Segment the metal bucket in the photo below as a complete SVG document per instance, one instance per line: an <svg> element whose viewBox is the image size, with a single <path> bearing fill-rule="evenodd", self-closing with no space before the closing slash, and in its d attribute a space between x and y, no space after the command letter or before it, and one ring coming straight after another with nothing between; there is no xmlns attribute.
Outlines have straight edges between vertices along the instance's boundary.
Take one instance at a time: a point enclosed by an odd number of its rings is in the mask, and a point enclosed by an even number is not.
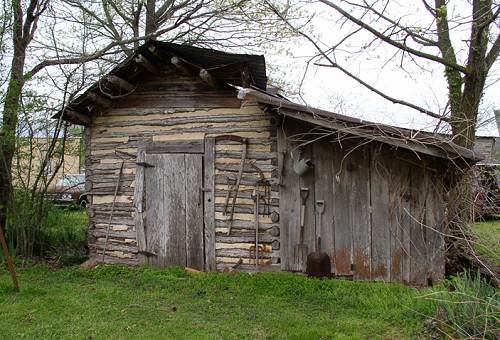
<svg viewBox="0 0 500 340"><path fill-rule="evenodd" d="M294 171L297 175L302 176L306 174L308 172L313 168L313 164L311 160L309 159L300 159L299 161L295 162L294 167Z"/></svg>

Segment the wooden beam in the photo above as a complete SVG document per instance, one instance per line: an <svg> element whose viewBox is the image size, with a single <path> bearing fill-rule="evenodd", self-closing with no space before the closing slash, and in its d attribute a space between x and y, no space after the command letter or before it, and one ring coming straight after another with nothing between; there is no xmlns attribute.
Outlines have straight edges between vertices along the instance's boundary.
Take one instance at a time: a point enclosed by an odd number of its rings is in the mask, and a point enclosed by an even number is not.
<svg viewBox="0 0 500 340"><path fill-rule="evenodd" d="M188 65L179 58L175 56L174 55L171 59L171 63L182 73L188 75L192 74L192 73Z"/></svg>
<svg viewBox="0 0 500 340"><path fill-rule="evenodd" d="M155 74L160 72L159 68L154 65L145 57L141 54L138 54L134 59L136 63L140 64L141 66L149 72Z"/></svg>
<svg viewBox="0 0 500 340"><path fill-rule="evenodd" d="M210 73L205 69L201 69L199 73L200 78L211 87L215 88L217 87L217 83Z"/></svg>
<svg viewBox="0 0 500 340"><path fill-rule="evenodd" d="M350 127L340 123L323 119L317 119L309 114L287 109L281 108L279 110L279 114L302 121L341 132L351 134L359 137L392 145L413 151L441 158L449 158L448 153L441 149L429 147L417 142L408 141L404 141L397 138L392 138L388 136L382 136L363 131L363 129L359 127Z"/></svg>
<svg viewBox="0 0 500 340"><path fill-rule="evenodd" d="M123 90L127 92L131 92L135 90L135 86L130 83L127 81L117 76L113 75L109 75L107 78L107 81L113 85L118 87Z"/></svg>
<svg viewBox="0 0 500 340"><path fill-rule="evenodd" d="M63 115L67 117L70 120L77 123L87 126L88 125L90 125L91 121L90 117L82 114L75 111L70 110L66 109L65 111L64 109Z"/></svg>
<svg viewBox="0 0 500 340"><path fill-rule="evenodd" d="M112 101L108 99L93 92L89 92L87 95L87 98L96 104L102 107L107 108L111 107L112 105Z"/></svg>
<svg viewBox="0 0 500 340"><path fill-rule="evenodd" d="M151 44L148 48L148 49L151 53L152 54L157 58L160 59L162 59L162 57L161 53L156 46L152 45Z"/></svg>
<svg viewBox="0 0 500 340"><path fill-rule="evenodd" d="M240 69L242 84L243 87L250 87L251 83L251 79L249 69L247 64L245 63L241 65Z"/></svg>

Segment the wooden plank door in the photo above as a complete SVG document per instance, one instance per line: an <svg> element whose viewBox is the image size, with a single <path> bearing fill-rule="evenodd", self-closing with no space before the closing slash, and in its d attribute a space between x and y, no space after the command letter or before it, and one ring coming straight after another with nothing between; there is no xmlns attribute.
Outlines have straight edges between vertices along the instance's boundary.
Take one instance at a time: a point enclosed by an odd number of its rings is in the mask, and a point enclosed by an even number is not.
<svg viewBox="0 0 500 340"><path fill-rule="evenodd" d="M153 167L146 167L145 180L146 208L146 222L145 233L148 250L157 256L149 256L149 264L156 266L163 266L174 265L187 266L202 270L204 266L203 231L203 201L200 193L203 183L203 158L201 154L168 153L166 154L146 154L146 162Z"/></svg>

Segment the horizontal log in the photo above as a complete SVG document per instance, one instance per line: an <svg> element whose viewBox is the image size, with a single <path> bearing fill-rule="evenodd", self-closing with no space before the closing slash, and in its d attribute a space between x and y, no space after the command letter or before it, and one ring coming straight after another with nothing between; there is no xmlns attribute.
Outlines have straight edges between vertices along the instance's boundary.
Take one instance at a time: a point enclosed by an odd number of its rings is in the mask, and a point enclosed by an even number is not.
<svg viewBox="0 0 500 340"><path fill-rule="evenodd" d="M119 108L134 107L139 108L143 108L148 110L161 108L171 110L175 108L182 108L186 109L191 108L210 108L214 109L219 108L239 108L241 104L239 100L233 96L221 96L185 95L179 94L176 96L166 97L160 94L154 95L146 95L135 92L134 93L116 102L116 107Z"/></svg>
<svg viewBox="0 0 500 340"><path fill-rule="evenodd" d="M207 115L199 116L193 115L190 117L180 117L178 118L166 116L160 119L138 120L128 119L115 122L109 122L102 126L103 129L108 129L112 127L133 127L137 126L160 127L174 126L178 125L181 126L186 124L195 123L201 124L202 123L213 123L222 122L226 123L235 122L253 122L261 120L266 122L266 125L272 126L273 124L269 119L268 115L242 115L238 114L236 115L211 116ZM96 128L101 128L100 126L96 126Z"/></svg>
<svg viewBox="0 0 500 340"><path fill-rule="evenodd" d="M235 235L238 235L238 232L244 232L245 229L250 230L250 229L255 230L255 224L254 220L239 220L235 219L232 224L233 228L231 232L232 234L234 230ZM216 219L215 222L216 228L226 228L230 226L230 221L226 220ZM259 230L264 231L271 229L274 225L271 223L266 223L262 221L260 223Z"/></svg>
<svg viewBox="0 0 500 340"><path fill-rule="evenodd" d="M106 80L111 84L119 88L124 91L129 92L131 92L135 90L135 86L133 85L129 82L115 75L110 75L106 77Z"/></svg>
<svg viewBox="0 0 500 340"><path fill-rule="evenodd" d="M226 234L217 234L216 237L216 242L221 243L243 243L254 244L255 240L255 232L253 229L253 235L241 236L232 236L233 234L233 229L231 232L231 236L227 236ZM260 235L259 236L259 242L262 243L271 243L277 239L268 234L262 234Z"/></svg>
<svg viewBox="0 0 500 340"><path fill-rule="evenodd" d="M243 249L216 249L216 257L221 257L244 258L254 258L255 254L253 250ZM273 252L259 252L259 258L264 259L269 259L273 257L277 257L275 256L278 255Z"/></svg>
<svg viewBox="0 0 500 340"><path fill-rule="evenodd" d="M201 107L197 108L193 107L177 108L161 108L149 107L145 108L137 107L115 107L107 112L105 116L100 117L96 117L96 122L116 121L122 116L126 117L133 116L137 119L139 118L150 119L147 117L154 116L156 118L160 118L164 115L170 115L174 117L180 117L185 116L206 114L211 115L218 115L233 114L237 112L243 115L248 114L262 114L263 111L256 107L246 107L230 108L221 107L219 108Z"/></svg>

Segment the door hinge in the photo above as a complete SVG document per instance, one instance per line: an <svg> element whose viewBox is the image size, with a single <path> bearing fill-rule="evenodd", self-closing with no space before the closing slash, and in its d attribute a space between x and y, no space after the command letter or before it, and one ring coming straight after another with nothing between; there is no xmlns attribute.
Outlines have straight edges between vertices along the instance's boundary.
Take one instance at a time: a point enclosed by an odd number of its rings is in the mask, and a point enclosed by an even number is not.
<svg viewBox="0 0 500 340"><path fill-rule="evenodd" d="M154 165L144 162L136 162L137 165L142 166L146 168L151 168L155 167Z"/></svg>

